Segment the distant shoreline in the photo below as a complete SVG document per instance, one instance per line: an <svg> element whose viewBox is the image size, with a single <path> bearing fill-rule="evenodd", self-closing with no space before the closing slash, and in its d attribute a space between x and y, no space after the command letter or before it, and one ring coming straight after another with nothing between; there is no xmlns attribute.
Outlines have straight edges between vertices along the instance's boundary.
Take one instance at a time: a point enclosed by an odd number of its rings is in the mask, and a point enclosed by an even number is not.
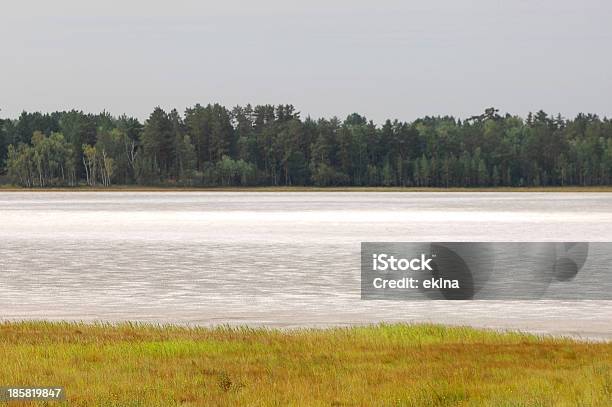
<svg viewBox="0 0 612 407"><path fill-rule="evenodd" d="M453 187L449 188L427 187L332 187L286 186L238 187L193 187L171 186L145 186L130 185L126 186L92 187L88 186L32 188L9 186L0 186L0 192L380 192L479 192L558 192L574 193L583 192L612 192L612 186L583 186L547 187L485 187L463 188Z"/></svg>

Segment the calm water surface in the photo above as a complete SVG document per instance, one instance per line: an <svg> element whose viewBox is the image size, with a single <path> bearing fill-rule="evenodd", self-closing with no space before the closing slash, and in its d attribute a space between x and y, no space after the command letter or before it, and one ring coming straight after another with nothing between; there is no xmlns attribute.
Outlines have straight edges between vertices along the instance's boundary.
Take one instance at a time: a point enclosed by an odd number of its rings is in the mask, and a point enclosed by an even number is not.
<svg viewBox="0 0 612 407"><path fill-rule="evenodd" d="M270 193L216 192L108 193L0 192L0 319L129 320L196 324L244 324L286 327L344 325L385 321L427 321L612 339L612 302L601 301L463 302L400 302L360 300L360 241L612 241L612 193Z"/></svg>

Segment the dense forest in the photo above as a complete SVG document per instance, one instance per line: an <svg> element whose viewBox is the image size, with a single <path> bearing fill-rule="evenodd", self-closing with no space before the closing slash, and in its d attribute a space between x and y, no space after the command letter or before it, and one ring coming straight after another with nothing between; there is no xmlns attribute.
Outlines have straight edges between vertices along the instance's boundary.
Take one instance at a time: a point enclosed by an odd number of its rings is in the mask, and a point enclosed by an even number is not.
<svg viewBox="0 0 612 407"><path fill-rule="evenodd" d="M80 111L45 113L22 113L18 119L0 120L0 177L7 183L31 187L126 184L200 186L249 186L266 185L470 187L489 186L612 185L612 120L589 114L580 114L573 119L551 116L541 111L523 118L488 109L483 114L460 120L449 116L420 118L412 122L387 121L379 127L359 114L352 114L343 120L302 118L292 105L264 105L227 108L218 104L201 105L197 104L181 114L175 110L168 112L156 107L145 122L126 116L114 117L107 113L87 114Z"/></svg>

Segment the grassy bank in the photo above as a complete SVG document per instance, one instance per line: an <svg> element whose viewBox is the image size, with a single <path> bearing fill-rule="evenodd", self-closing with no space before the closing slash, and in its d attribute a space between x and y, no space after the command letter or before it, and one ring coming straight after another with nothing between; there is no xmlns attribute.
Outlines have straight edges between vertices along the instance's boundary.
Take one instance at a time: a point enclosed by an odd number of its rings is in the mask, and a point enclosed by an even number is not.
<svg viewBox="0 0 612 407"><path fill-rule="evenodd" d="M197 329L132 325L88 325L61 323L26 322L0 324L0 385L65 386L69 404L84 406L250 405L408 405L573 406L578 405L607 406L612 398L612 343L589 343L558 339L543 339L528 335L426 325L415 326L399 325L320 330L275 331L243 328Z"/></svg>
<svg viewBox="0 0 612 407"><path fill-rule="evenodd" d="M115 185L107 187L92 187L88 186L68 187L27 188L9 185L0 185L0 192L129 192L202 192L206 191L219 192L575 192L612 192L612 186L594 186L538 187L493 187L471 188L445 188L423 187L328 187L290 186L240 187L197 187L161 186Z"/></svg>

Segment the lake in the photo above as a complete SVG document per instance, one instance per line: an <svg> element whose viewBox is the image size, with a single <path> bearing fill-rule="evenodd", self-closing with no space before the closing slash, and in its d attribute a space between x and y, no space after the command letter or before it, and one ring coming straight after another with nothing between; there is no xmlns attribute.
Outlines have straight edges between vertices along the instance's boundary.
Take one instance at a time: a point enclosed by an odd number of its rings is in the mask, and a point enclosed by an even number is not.
<svg viewBox="0 0 612 407"><path fill-rule="evenodd" d="M346 325L379 322L437 322L597 338L612 338L612 301L417 301L364 301L360 299L360 242L368 241L612 241L612 193L521 193L269 192L1 192L0 201L0 319L24 319L169 322L201 325L230 324L283 327Z"/></svg>

